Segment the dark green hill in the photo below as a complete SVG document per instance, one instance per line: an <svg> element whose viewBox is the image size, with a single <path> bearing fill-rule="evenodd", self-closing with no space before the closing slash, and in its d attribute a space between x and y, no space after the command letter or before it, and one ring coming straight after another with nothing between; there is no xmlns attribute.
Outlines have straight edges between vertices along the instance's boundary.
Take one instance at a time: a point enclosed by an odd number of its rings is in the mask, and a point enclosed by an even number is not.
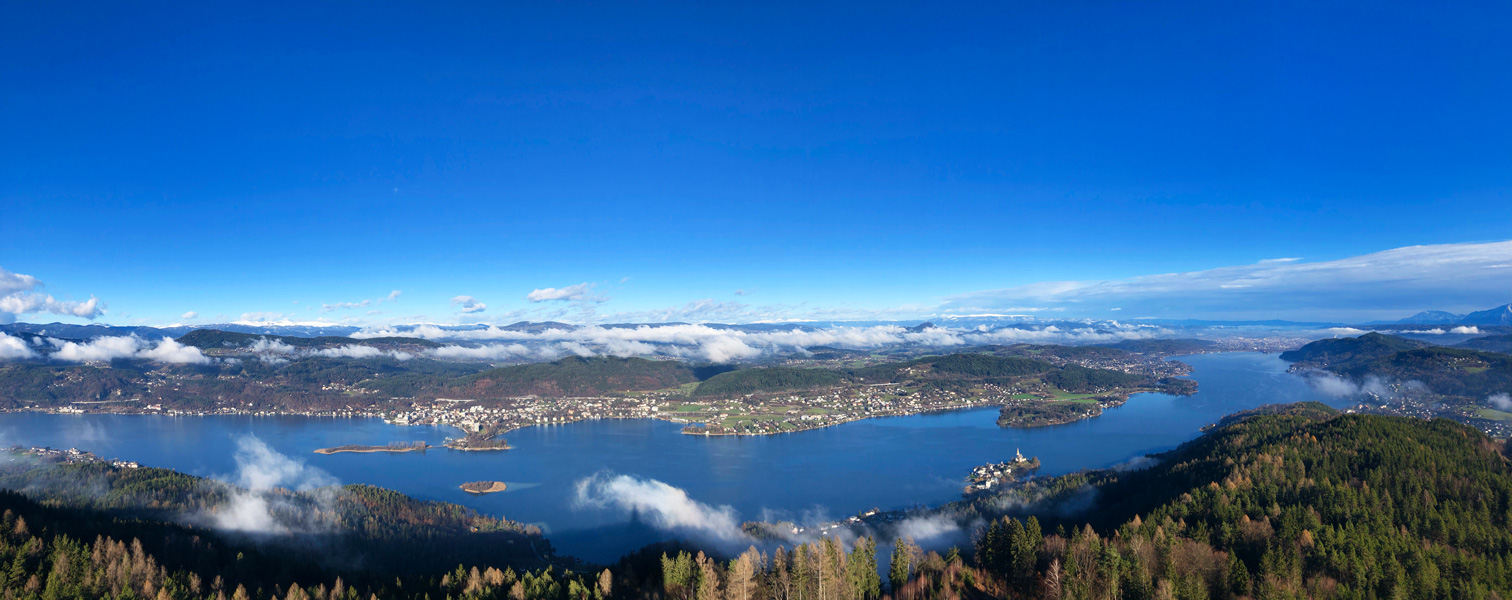
<svg viewBox="0 0 1512 600"><path fill-rule="evenodd" d="M1360 361L1393 354L1400 351L1427 347L1432 344L1396 336L1370 332L1354 338L1337 338L1318 340L1307 344L1296 350L1284 352L1279 356L1283 359L1291 362L1306 363L1318 367L1349 364L1354 361Z"/></svg>
<svg viewBox="0 0 1512 600"><path fill-rule="evenodd" d="M1146 379L1117 371L1086 368L1074 365L1058 367L1048 362L1024 357L969 353L957 353L943 356L928 356L909 361L888 363L846 370L784 367L755 367L729 372L710 378L699 385L694 394L698 396L726 396L811 389L846 384L902 383L909 382L939 386L960 386L972 382L1004 383L1037 376L1054 387L1073 392L1104 390L1119 386L1138 384ZM1123 353L1119 350L1097 349L1103 351Z"/></svg>
<svg viewBox="0 0 1512 600"><path fill-rule="evenodd" d="M1497 335L1474 338L1456 345L1455 347L1465 348L1474 350L1504 353L1512 353L1512 334L1507 335Z"/></svg>
<svg viewBox="0 0 1512 600"><path fill-rule="evenodd" d="M511 366L493 369L462 377L447 383L442 390L446 393L471 398L493 398L531 395L559 397L600 395L618 391L643 391L670 388L698 380L693 368L679 361L608 357L569 357L554 362Z"/></svg>
<svg viewBox="0 0 1512 600"><path fill-rule="evenodd" d="M1039 374L1056 369L1053 365L1044 361L1015 357L1002 357L979 354L958 354L935 358L920 359L913 364L930 364L934 373L971 376L972 377L1019 377Z"/></svg>
<svg viewBox="0 0 1512 600"><path fill-rule="evenodd" d="M992 345L964 348L959 353L969 353L988 354L996 356L1014 356L1032 358L1054 357L1066 359L1107 358L1115 358L1129 355L1129 351L1103 346L1075 346L1028 344L1016 344L1012 345Z"/></svg>
<svg viewBox="0 0 1512 600"><path fill-rule="evenodd" d="M1334 372L1356 379L1375 376L1402 381L1418 381L1424 383L1433 393L1473 398L1478 401L1489 395L1512 390L1512 355L1507 354L1446 347L1431 347L1399 352L1366 360L1357 360L1330 368Z"/></svg>
<svg viewBox="0 0 1512 600"><path fill-rule="evenodd" d="M848 374L856 380L869 383L894 382L917 379L1008 378L1035 375L1055 370L1055 365L1041 360L1012 356L997 356L989 354L967 353L957 353L944 356L928 356L905 362L887 363L850 370Z"/></svg>
<svg viewBox="0 0 1512 600"><path fill-rule="evenodd" d="M733 396L753 393L808 389L838 385L846 379L841 373L830 370L814 368L770 367L759 367L726 372L707 379L698 385L694 392L694 396Z"/></svg>
<svg viewBox="0 0 1512 600"><path fill-rule="evenodd" d="M303 337L242 333L208 329L195 329L176 339L179 343L204 349L231 348L244 348L261 339L278 342L299 348L321 347L347 345L363 345L383 348L397 346L432 348L441 346L437 343L419 338L402 337L356 338L335 336Z"/></svg>
<svg viewBox="0 0 1512 600"><path fill-rule="evenodd" d="M1193 354L1212 351L1218 346L1214 341L1195 339L1138 339L1136 340L1124 340L1116 343L1103 345L1104 346L1142 354L1171 355Z"/></svg>

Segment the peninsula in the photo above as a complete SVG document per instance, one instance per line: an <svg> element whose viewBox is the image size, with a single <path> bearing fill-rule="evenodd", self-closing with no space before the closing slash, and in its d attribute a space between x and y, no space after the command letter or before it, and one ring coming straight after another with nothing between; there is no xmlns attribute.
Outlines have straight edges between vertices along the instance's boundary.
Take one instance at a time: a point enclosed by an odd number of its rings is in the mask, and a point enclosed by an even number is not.
<svg viewBox="0 0 1512 600"><path fill-rule="evenodd" d="M355 453L400 453L420 451L433 447L423 441L414 442L392 442L387 445L345 445L318 449L313 452L318 454Z"/></svg>

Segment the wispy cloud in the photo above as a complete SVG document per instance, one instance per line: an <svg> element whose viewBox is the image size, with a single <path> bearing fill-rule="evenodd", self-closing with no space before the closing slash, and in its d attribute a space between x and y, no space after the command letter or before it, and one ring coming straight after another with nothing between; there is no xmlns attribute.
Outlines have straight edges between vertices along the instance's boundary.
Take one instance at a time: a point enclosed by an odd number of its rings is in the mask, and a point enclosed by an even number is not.
<svg viewBox="0 0 1512 600"><path fill-rule="evenodd" d="M527 300L534 303L554 301L597 302L607 301L608 297L591 293L596 284L585 282L579 284L558 288L545 288L535 289L526 295Z"/></svg>
<svg viewBox="0 0 1512 600"><path fill-rule="evenodd" d="M330 312L342 310L348 310L364 308L386 302L396 302L399 297L403 292L399 290L394 290L385 296L377 299L364 299L359 301L349 302L339 302L322 304L322 312Z"/></svg>
<svg viewBox="0 0 1512 600"><path fill-rule="evenodd" d="M1255 264L1100 281L1056 281L962 294L946 298L944 309L990 311L1012 306L1041 306L1088 313L1113 304L1140 316L1267 318L1286 317L1321 318L1346 318L1414 312L1427 308L1457 309L1486 307L1506 302L1512 294L1512 286L1502 265L1512 259L1512 241L1405 247L1337 260L1310 262L1293 259L1270 259Z"/></svg>
<svg viewBox="0 0 1512 600"><path fill-rule="evenodd" d="M451 303L458 307L459 312L466 314L477 313L485 311L488 305L477 301L474 297L465 295L460 295L452 298Z"/></svg>
<svg viewBox="0 0 1512 600"><path fill-rule="evenodd" d="M405 329L373 329L354 333L353 337L416 337L440 340L486 342L478 346L460 343L427 351L435 358L507 359L552 358L566 355L661 356L721 363L754 358L767 354L825 346L855 349L869 349L908 344L935 347L993 344L1069 342L1090 343L1157 337L1170 331L1146 325L1130 325L1111 321L1093 326L1066 328L1055 326L978 329L938 327L915 331L896 325L857 327L808 328L795 326L790 329L749 331L696 324L644 325L634 327L570 326L531 332L493 326L459 331L428 325Z"/></svg>

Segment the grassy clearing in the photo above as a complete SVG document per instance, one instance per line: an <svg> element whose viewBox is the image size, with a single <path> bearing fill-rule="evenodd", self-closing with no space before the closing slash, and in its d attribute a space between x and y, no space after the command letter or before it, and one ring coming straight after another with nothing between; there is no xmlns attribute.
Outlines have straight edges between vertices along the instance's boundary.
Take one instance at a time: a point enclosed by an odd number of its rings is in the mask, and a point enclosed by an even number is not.
<svg viewBox="0 0 1512 600"><path fill-rule="evenodd" d="M1484 419L1502 421L1512 421L1512 413L1497 410L1489 408L1482 408L1475 412L1476 417Z"/></svg>

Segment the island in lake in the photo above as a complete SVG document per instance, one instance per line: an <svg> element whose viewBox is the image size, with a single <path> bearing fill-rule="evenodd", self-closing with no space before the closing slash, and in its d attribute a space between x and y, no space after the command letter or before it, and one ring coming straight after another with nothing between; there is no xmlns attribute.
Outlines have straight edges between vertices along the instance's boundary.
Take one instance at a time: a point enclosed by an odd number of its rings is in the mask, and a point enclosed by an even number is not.
<svg viewBox="0 0 1512 600"><path fill-rule="evenodd" d="M492 432L471 433L465 437L456 439L448 439L445 445L448 449L467 451L507 450L512 448L505 439L496 437Z"/></svg>
<svg viewBox="0 0 1512 600"><path fill-rule="evenodd" d="M381 452L392 453L398 453L418 451L424 451L432 446L423 441L413 442L391 442L386 445L345 445L318 449L313 452L320 454L353 453L377 453Z"/></svg>
<svg viewBox="0 0 1512 600"><path fill-rule="evenodd" d="M478 495L505 491L507 487L505 483L494 481L475 481L462 484L458 487L464 491L469 493Z"/></svg>

